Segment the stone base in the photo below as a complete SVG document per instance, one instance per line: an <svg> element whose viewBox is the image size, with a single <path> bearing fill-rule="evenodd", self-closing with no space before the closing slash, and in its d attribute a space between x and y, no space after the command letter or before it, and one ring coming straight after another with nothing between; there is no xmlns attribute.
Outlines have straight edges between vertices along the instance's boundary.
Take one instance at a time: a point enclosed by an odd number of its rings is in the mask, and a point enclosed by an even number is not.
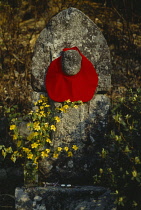
<svg viewBox="0 0 141 210"><path fill-rule="evenodd" d="M82 186L72 187L70 188L58 186L57 187L51 186L47 186L49 187L36 187L26 188L24 187L20 188L16 188L15 193L15 200L16 198L15 209L18 210L83 210L81 209L90 210L116 210L110 190L107 189L102 187L86 186Z"/></svg>

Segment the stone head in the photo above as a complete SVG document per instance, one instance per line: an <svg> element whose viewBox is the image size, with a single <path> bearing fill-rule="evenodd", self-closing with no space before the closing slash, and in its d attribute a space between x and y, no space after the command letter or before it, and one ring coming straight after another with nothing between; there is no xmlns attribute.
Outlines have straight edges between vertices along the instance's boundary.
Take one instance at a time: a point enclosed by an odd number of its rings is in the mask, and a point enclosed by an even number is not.
<svg viewBox="0 0 141 210"><path fill-rule="evenodd" d="M62 54L62 61L61 59L62 65L62 69L65 74L71 76L75 75L80 71L81 67L81 62L82 58L78 51L74 50L69 50L67 51L63 51Z"/></svg>

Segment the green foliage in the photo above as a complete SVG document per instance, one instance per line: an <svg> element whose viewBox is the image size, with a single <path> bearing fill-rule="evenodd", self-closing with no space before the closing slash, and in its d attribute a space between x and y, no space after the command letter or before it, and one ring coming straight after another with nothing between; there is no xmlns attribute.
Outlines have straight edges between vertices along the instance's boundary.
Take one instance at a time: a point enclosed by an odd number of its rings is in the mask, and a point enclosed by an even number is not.
<svg viewBox="0 0 141 210"><path fill-rule="evenodd" d="M13 140L14 146L7 147L4 145L0 145L0 150L4 160L6 157L11 159L15 163L19 158L21 161L21 163L24 163L25 169L25 176L31 185L31 179L35 184L36 173L38 168L38 164L39 160L46 158L50 158L54 160L59 158L58 157L61 155L65 156L72 157L75 152L79 148L75 145L70 146L72 147L68 147L68 145L61 145L61 140L59 145L56 146L52 140L52 132L55 132L57 130L56 123L60 123L60 119L59 114L65 112L71 107L76 108L77 110L79 104L83 103L80 101L76 102L72 102L68 100L63 103L58 107L52 107L48 104L48 100L45 96L41 95L39 100L34 103L34 110L32 110L26 115L19 117L19 113L16 113L17 105L12 108L5 108L5 115L9 118L10 126L9 130L9 134ZM27 135L23 136L21 133L19 123L24 121L25 119L27 123L26 125Z"/></svg>
<svg viewBox="0 0 141 210"><path fill-rule="evenodd" d="M14 152L13 150L9 148L5 148L5 146L1 144L0 150L2 150L2 154L5 158L7 154L8 153L12 153L11 158L11 159L14 163L19 157L24 159L26 163L26 160L31 160L36 164L39 159L52 156L54 158L58 158L61 152L63 151L67 152L68 157L69 156L73 156L73 151L77 150L78 149L76 145L73 145L71 149L70 149L66 146L63 148L59 147L55 148L51 139L51 133L56 131L56 123L60 123L59 113L62 112L66 112L69 107L72 107L77 108L79 103L80 104L82 103L80 102L72 102L69 100L65 101L63 105L61 107L51 108L49 104L48 105L48 100L46 96L41 95L41 97L38 101L34 103L35 105L35 110L30 111L27 115L19 119L19 118L16 117L20 114L18 113L12 113L14 112L16 107L6 109L6 113L10 113L9 118L11 122L10 129L10 135L12 138L16 146L16 150ZM21 135L19 127L19 122L21 122L24 118L28 122L27 124L28 134L26 138Z"/></svg>
<svg viewBox="0 0 141 210"><path fill-rule="evenodd" d="M100 168L97 169L97 173L94 176L95 183L109 187L115 192L116 198L116 203L121 207L118 209L141 209L141 201L140 197L141 191L141 89L134 92L131 90L127 91L123 97L118 97L113 101L112 118L113 118L111 124L113 124L110 136L107 136L107 142L105 146L99 154L100 158Z"/></svg>

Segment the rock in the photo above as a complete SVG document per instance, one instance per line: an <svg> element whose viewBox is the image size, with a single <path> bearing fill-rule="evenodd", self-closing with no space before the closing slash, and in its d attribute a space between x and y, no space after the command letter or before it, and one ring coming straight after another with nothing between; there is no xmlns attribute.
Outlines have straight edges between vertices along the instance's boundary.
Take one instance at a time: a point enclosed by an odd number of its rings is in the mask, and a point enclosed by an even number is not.
<svg viewBox="0 0 141 210"><path fill-rule="evenodd" d="M56 16L52 17L46 27L42 31L39 36L37 41L35 47L34 55L32 61L32 86L34 90L40 92L45 91L44 80L46 71L52 60L53 60L60 56L61 51L66 47L78 47L82 54L86 56L92 63L95 67L99 76L99 82L98 91L106 91L110 89L111 85L111 79L110 70L111 72L110 52L106 41L102 33L95 23L91 20L83 13L79 10L74 8L70 8L60 12Z"/></svg>
<svg viewBox="0 0 141 210"><path fill-rule="evenodd" d="M33 209L32 206L33 208L32 201L30 199L28 194L22 190L22 188L17 187L15 191L16 202L15 207L16 210L26 210Z"/></svg>
<svg viewBox="0 0 141 210"><path fill-rule="evenodd" d="M79 186L77 187L70 188L54 187L50 187L44 188L46 187L26 188L16 188L15 196L16 198L16 202L15 209L18 210L24 209L25 210L29 208L29 209L34 209L35 210L39 209L62 210L78 210L82 209L93 210L111 210L115 209L116 210L116 208L114 204L114 200L111 196L110 191L105 188L101 187L87 186ZM40 199L35 199L36 197L40 197ZM29 207L29 202L30 204L30 208ZM38 196L34 196L37 195L38 193ZM27 199L24 198L29 198Z"/></svg>
<svg viewBox="0 0 141 210"><path fill-rule="evenodd" d="M63 52L62 57L62 66L63 72L67 75L71 75L69 76L77 74L80 70L81 66L81 62L82 58L78 52L79 51L72 50L67 51Z"/></svg>
<svg viewBox="0 0 141 210"><path fill-rule="evenodd" d="M93 172L96 157L97 159L96 153L98 148L102 147L103 143L101 139L104 141L104 136L106 129L107 121L110 105L110 100L105 93L111 88L111 66L109 49L106 41L103 35L97 26L87 16L77 9L73 8L70 8L62 11L52 18L40 34L35 46L35 50L32 62L32 83L33 91L32 98L33 102L39 99L40 94L47 95L45 88L44 81L47 69L51 62L58 57L64 48L78 47L82 54L90 60L95 67L98 74L99 80L97 94L88 102L81 105L77 108L70 108L68 112L61 114L61 122L57 124L57 130L53 136L54 147L66 145L70 147L75 144L79 147L79 151L77 151L76 158L70 157L69 160L59 159L58 162L52 161L50 168L45 158L40 164L41 170L44 175L53 181L52 179L59 181L64 180L65 182L69 181L71 183L78 179L79 183L85 180L86 174L89 178ZM63 53L63 70L69 74L74 74L80 70L80 57L76 52L68 51ZM70 59L73 55L76 62L70 72L70 65L71 67ZM56 107L62 104L54 102L50 98L50 104ZM71 167L68 161L72 161ZM69 57L68 61L64 60Z"/></svg>
<svg viewBox="0 0 141 210"><path fill-rule="evenodd" d="M28 121L23 121L19 123L18 127L20 135L25 138L26 137L32 132L28 129L27 125Z"/></svg>

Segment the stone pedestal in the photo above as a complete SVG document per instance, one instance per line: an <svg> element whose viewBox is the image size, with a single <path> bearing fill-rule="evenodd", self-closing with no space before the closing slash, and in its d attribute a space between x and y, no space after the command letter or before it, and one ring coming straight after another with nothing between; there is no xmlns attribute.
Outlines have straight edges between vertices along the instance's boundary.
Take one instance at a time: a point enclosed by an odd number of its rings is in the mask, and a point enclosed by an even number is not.
<svg viewBox="0 0 141 210"><path fill-rule="evenodd" d="M15 208L17 210L83 210L81 209L90 210L116 210L116 208L111 197L110 191L102 187L86 186L80 186L69 188L58 186L57 187L49 186L51 187L47 187L25 188L16 188L15 195L16 199L16 203Z"/></svg>

